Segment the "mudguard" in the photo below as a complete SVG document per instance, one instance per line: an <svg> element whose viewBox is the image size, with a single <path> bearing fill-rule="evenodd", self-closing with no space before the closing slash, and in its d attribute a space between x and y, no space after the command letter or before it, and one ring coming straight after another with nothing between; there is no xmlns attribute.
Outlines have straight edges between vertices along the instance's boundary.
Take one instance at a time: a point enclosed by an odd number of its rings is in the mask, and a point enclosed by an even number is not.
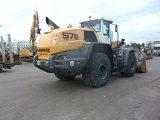
<svg viewBox="0 0 160 120"><path fill-rule="evenodd" d="M127 49L123 51L125 52L124 56L125 54L124 59L124 66L127 66L128 58L130 52L134 52L134 50L131 50Z"/></svg>
<svg viewBox="0 0 160 120"><path fill-rule="evenodd" d="M86 44L81 48L80 49L81 52L86 53L87 57L87 60L89 60L94 53L98 52L106 54L109 58L111 63L111 68L115 67L114 66L113 55L112 51L113 53L111 46L111 45L103 43L91 42L93 43L87 44Z"/></svg>

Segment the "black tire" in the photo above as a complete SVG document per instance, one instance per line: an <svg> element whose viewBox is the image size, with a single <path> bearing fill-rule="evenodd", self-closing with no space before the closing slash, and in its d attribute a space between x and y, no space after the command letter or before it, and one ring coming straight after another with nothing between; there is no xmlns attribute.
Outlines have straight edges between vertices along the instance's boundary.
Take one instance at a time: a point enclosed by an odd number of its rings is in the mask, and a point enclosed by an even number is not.
<svg viewBox="0 0 160 120"><path fill-rule="evenodd" d="M61 74L56 72L57 73L54 73L57 78L63 81L75 80L73 79L77 76L65 76Z"/></svg>
<svg viewBox="0 0 160 120"><path fill-rule="evenodd" d="M128 58L128 60L126 68L126 72L124 73L125 72L120 72L120 74L124 77L130 77L134 76L134 75L136 71L136 57L134 53L132 52L130 52Z"/></svg>
<svg viewBox="0 0 160 120"><path fill-rule="evenodd" d="M107 82L111 74L111 64L109 59L108 56L103 53L96 53L92 55L92 57L89 62L89 66L85 68L84 72L83 72L82 76L84 80L84 83L89 86L98 88L103 86L106 85Z"/></svg>

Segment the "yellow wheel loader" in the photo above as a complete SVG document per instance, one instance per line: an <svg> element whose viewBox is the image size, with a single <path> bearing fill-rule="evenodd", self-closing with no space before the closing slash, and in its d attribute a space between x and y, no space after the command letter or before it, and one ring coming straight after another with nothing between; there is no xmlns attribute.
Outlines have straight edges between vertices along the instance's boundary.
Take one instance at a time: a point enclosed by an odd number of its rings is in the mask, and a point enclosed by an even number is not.
<svg viewBox="0 0 160 120"><path fill-rule="evenodd" d="M51 30L42 34L40 37L37 47L37 54L33 58L33 62L34 66L46 72L50 73L54 73L57 78L61 80L69 80L74 79L77 75L82 75L85 84L92 87L101 87L105 85L109 79L112 73L119 73L125 77L131 77L135 75L136 69L137 64L135 55L134 50L128 49L123 49L116 46L112 48L111 42L113 38L112 35L111 25L115 25L115 32L117 32L117 39L118 37L118 25L113 24L113 21L107 20L103 18L81 22L81 28L70 28L72 27L65 28L61 28L52 21L46 16L46 23L50 26Z"/></svg>

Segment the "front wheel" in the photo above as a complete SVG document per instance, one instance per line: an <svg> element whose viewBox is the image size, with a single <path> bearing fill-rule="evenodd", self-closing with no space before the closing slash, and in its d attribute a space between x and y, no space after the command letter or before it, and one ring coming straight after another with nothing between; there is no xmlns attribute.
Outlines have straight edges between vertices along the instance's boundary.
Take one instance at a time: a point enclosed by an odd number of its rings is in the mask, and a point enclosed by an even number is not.
<svg viewBox="0 0 160 120"><path fill-rule="evenodd" d="M129 52L128 60L126 68L126 72L120 72L120 74L124 77L130 77L134 76L134 75L136 71L136 57L134 53L132 51L130 54Z"/></svg>
<svg viewBox="0 0 160 120"><path fill-rule="evenodd" d="M84 79L84 83L89 86L98 88L103 86L106 85L107 82L111 74L111 64L109 59L108 56L103 53L97 53L93 54L91 59L90 59L88 67L86 67L82 75L83 79Z"/></svg>

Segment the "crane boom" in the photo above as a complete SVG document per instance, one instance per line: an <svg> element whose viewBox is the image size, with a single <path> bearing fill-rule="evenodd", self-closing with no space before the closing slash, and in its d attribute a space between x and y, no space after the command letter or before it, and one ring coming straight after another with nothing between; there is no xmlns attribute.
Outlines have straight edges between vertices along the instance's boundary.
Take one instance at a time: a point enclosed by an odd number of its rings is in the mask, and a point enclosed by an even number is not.
<svg viewBox="0 0 160 120"><path fill-rule="evenodd" d="M33 54L34 55L36 51L35 43L36 35L36 34L40 34L40 30L41 30L39 27L39 20L38 11L35 11L33 16L32 27L31 25L30 36L30 42L29 40L31 50Z"/></svg>
<svg viewBox="0 0 160 120"><path fill-rule="evenodd" d="M30 31L30 35L29 44L30 45L29 48L25 48L20 50L20 53L22 61L31 62L32 62L32 59L33 57L36 53L36 44L35 46L36 36L38 34L40 34L41 29L39 27L39 19L38 12L36 11L34 11L32 23Z"/></svg>

